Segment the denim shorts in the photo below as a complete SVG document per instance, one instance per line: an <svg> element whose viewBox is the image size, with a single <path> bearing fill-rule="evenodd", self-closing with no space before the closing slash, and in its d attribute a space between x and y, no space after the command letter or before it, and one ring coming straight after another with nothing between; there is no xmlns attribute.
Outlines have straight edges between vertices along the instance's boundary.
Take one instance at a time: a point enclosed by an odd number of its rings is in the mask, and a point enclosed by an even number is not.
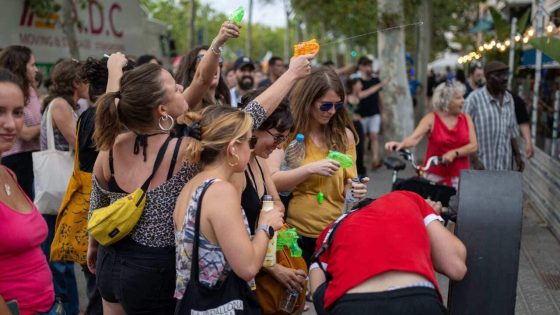
<svg viewBox="0 0 560 315"><path fill-rule="evenodd" d="M108 302L121 304L127 314L173 314L176 302L174 297L175 283L175 247L157 248L142 246L128 237L110 246L104 246L100 245L98 251L96 272L98 288L103 299Z"/></svg>

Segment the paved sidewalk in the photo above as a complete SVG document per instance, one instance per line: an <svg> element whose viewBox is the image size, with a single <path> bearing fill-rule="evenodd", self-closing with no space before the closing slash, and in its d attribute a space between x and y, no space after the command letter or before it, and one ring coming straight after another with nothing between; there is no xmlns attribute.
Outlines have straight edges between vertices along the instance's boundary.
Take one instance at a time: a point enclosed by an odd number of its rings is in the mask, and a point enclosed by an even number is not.
<svg viewBox="0 0 560 315"><path fill-rule="evenodd" d="M522 239L519 268L516 309L515 315L547 315L560 314L560 243L548 229L546 224L532 208L530 202L524 203ZM371 181L368 188L370 197L377 197L391 190L391 172L384 167L369 173ZM438 274L437 278L441 288L444 300L447 300L449 280L444 276ZM399 177L408 177L414 174L411 168L408 164L406 169L399 173ZM311 302L307 304L311 307L304 315L312 315L316 314ZM419 151L416 156L423 157L424 152Z"/></svg>
<svg viewBox="0 0 560 315"><path fill-rule="evenodd" d="M548 229L546 224L535 212L527 202L524 207L522 239L519 268L516 310L516 315L527 315L532 314L545 315L560 314L560 243ZM369 189L369 197L375 198L390 191L392 174L387 168L383 167L375 171L369 173L370 178ZM80 304L82 309L86 306L85 285L81 271L77 265L76 273L80 290ZM446 277L438 275L438 279L445 300L447 299L448 281ZM398 174L403 177L408 177L414 175L412 168L408 164L406 169ZM316 315L312 303L307 303L311 308L304 315ZM418 156L423 158L423 152L419 150Z"/></svg>

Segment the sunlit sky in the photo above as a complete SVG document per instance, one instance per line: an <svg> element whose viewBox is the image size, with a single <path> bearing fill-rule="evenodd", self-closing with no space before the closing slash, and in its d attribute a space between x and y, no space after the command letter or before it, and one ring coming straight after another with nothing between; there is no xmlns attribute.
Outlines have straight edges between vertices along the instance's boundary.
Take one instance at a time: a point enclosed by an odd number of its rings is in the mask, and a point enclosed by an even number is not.
<svg viewBox="0 0 560 315"><path fill-rule="evenodd" d="M275 27L285 25L285 18L283 0L277 0L269 1L273 4L264 4L262 0L253 0L253 21L262 24ZM247 10L249 2L248 0L202 0L202 4L208 4L217 11L219 11L228 14L241 5ZM245 22L248 19L247 15L244 18Z"/></svg>

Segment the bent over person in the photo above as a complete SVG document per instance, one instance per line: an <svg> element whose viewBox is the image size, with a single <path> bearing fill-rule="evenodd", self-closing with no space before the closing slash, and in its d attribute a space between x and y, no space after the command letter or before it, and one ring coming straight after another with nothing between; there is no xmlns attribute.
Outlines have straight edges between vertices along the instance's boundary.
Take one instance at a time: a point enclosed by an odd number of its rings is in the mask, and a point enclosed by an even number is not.
<svg viewBox="0 0 560 315"><path fill-rule="evenodd" d="M323 315L326 309L329 314L371 314L371 310L376 310L376 314L446 314L435 274L434 269L454 280L461 280L466 272L466 247L439 222L443 220L432 206L436 207L435 203L425 201L418 195L412 192L396 191L383 196L370 204L351 213L338 224L334 233L332 243L319 257L320 265L316 262L310 266L310 283L318 313ZM317 249L321 248L331 225L322 232L317 242Z"/></svg>

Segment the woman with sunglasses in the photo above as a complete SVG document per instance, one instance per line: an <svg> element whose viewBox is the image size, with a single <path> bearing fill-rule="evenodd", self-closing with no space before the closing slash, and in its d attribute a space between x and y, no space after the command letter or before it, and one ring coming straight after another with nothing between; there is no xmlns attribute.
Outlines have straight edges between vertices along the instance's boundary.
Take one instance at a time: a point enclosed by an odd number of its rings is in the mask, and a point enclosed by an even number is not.
<svg viewBox="0 0 560 315"><path fill-rule="evenodd" d="M424 136L428 135L428 147L426 153L426 160L432 156L439 156L443 158L444 165L437 165L429 169L423 176L429 180L458 188L460 170L470 168L469 155L477 152L477 139L472 119L469 114L463 112L465 86L457 81L448 81L436 87L432 101L434 111L424 116L413 133L401 142L390 141L385 144L385 149L389 151L397 151L404 148L414 147L421 141Z"/></svg>
<svg viewBox="0 0 560 315"><path fill-rule="evenodd" d="M196 216L200 218L199 252L200 258L197 263L200 269L198 276L201 284L219 290L227 277L238 277L248 282L252 280L261 268L272 229L277 230L283 225L282 211L277 207L260 215L258 221L258 227L254 232L254 237L250 237L249 230L250 226L242 209L238 190L231 182L236 173L242 174L246 168L251 157L250 141L252 137L252 120L250 115L238 109L222 106L208 106L199 113L188 112L184 117L189 124L196 123L200 126L200 137L191 138L186 147L186 158L191 164L200 163L201 171L186 184L178 197L173 216L175 226L176 252L176 266L177 276L175 297L179 299L175 314L191 314L189 307L182 297L188 297L189 293L188 283L191 279L191 269Z"/></svg>
<svg viewBox="0 0 560 315"><path fill-rule="evenodd" d="M249 143L252 150L251 157L244 173L238 173L233 176L232 181L241 191L241 204L247 218L251 235L255 234L259 217L261 213L263 197L270 194L273 198L275 207L284 213L284 207L271 177L266 160L276 148L284 143L293 127L294 122L292 117L287 99L284 99L277 108L254 133ZM307 275L304 270L285 267L276 263L273 267L263 267L260 272L266 272L273 276L284 289L277 291L283 293L285 289L294 289L301 292L304 288ZM246 106L267 88L262 87L243 96L241 102L242 107ZM257 296L263 297L270 293L259 294L259 283L257 278Z"/></svg>
<svg viewBox="0 0 560 315"><path fill-rule="evenodd" d="M222 26L218 34L210 46L203 45L193 48L188 54L183 57L180 65L175 76L176 83L185 87L184 96L188 104L191 111L197 111L206 106L211 105L222 105L230 103L230 93L224 79L221 74L221 70L223 63L223 59L221 55L221 47L231 38L237 38L240 33L240 27L230 21L225 21Z"/></svg>
<svg viewBox="0 0 560 315"><path fill-rule="evenodd" d="M324 228L342 213L346 190L350 188L357 199L366 196L368 178L364 178L361 183L354 183L350 186L351 179L358 176L355 165L356 155L355 149L357 136L346 110L343 110L344 88L336 72L328 67L312 69L310 76L295 85L290 97L290 104L295 123L295 132L290 135L289 142L295 138L295 133L303 133L305 137L305 157L300 167L282 172L280 166L284 156L284 150L280 149L273 152L268 160L276 189L280 191L293 191L293 196L289 203L287 222L290 226L295 227L300 237L298 241L303 251L303 256L307 263L314 251L316 239ZM354 161L354 166L342 170L338 162L326 158L330 149L351 155Z"/></svg>

